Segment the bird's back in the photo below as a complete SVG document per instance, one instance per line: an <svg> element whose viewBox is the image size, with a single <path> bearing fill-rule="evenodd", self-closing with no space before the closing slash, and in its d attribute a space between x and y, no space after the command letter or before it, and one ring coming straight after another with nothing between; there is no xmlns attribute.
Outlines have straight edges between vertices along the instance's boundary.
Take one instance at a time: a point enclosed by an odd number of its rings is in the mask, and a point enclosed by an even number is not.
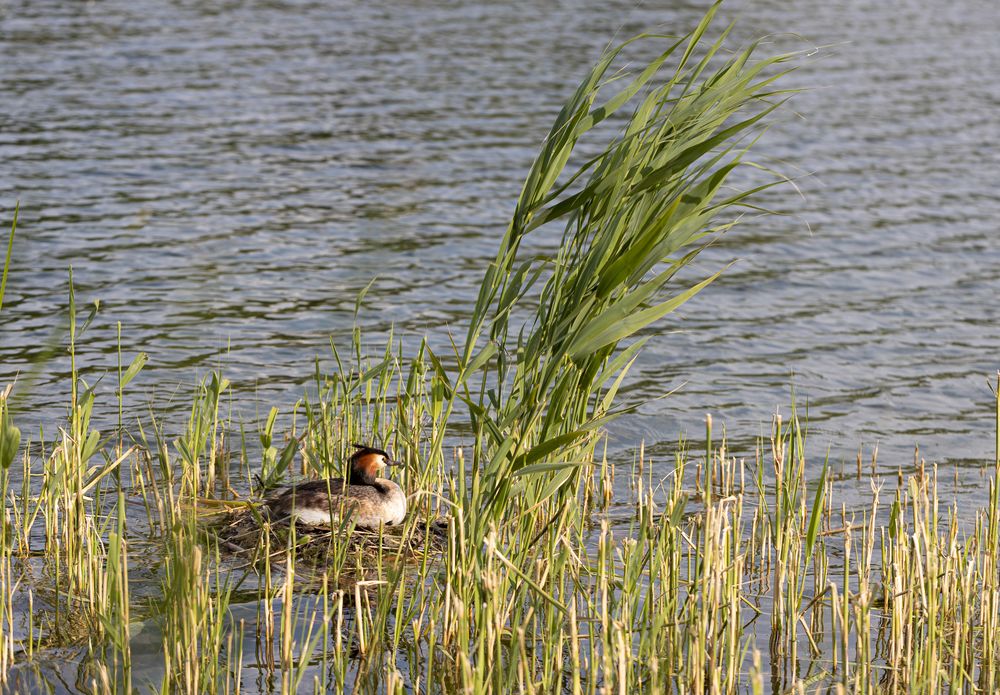
<svg viewBox="0 0 1000 695"><path fill-rule="evenodd" d="M331 499L343 495L344 481L341 477L330 479L309 481L290 486L267 500L266 505L271 514L279 517L290 516L295 508L329 508Z"/></svg>
<svg viewBox="0 0 1000 695"><path fill-rule="evenodd" d="M375 485L345 484L343 477L324 480L308 481L290 487L267 502L267 507L272 516L279 518L289 517L306 524L331 526L339 523L342 514L350 516L357 526L375 528L382 524L392 525L402 521L406 509L405 496L397 484L385 479L378 479Z"/></svg>

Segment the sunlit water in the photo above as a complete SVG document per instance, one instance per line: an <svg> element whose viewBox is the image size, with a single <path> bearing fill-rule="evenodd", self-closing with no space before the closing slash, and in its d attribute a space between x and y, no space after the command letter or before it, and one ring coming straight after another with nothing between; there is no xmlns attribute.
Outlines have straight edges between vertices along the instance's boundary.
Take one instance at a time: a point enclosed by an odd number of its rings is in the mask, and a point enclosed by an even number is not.
<svg viewBox="0 0 1000 695"><path fill-rule="evenodd" d="M356 294L373 279L360 319L374 348L391 328L413 345L424 335L446 347L449 330L461 333L482 272L492 256L537 146L563 100L607 42L645 29L687 30L709 3L594 3L46 2L0 2L0 197L5 225L18 198L22 213L0 325L0 385L19 379L21 429L51 433L66 409L68 362L63 356L33 368L53 346L64 345L69 265L74 269L78 305L101 299L101 313L81 340L82 360L93 381L115 364L115 321L122 321L125 356L146 350L152 361L129 390L132 408L185 409L197 377L218 366L235 383L242 417L254 421L259 407L290 406L306 389L317 355L330 370L329 341L348 343ZM728 3L723 18L738 19L737 41L768 32L782 50L821 47L787 82L810 90L798 95L757 149L757 158L797 179L765 200L788 216L749 220L697 262L704 273L740 259L721 279L663 324L630 378L625 398L649 400L638 415L613 425L615 448L646 442L648 451L667 452L681 433L699 437L709 411L745 449L792 396L808 416L816 470L829 446L833 462L852 461L859 446L879 445L879 462L891 470L911 464L915 445L929 461L958 465L953 491L961 500L982 501L981 462L993 458L993 406L986 380L999 368L1000 290L998 107L1000 11L988 1L873 3L749 1ZM110 374L99 387L106 418L116 411Z"/></svg>

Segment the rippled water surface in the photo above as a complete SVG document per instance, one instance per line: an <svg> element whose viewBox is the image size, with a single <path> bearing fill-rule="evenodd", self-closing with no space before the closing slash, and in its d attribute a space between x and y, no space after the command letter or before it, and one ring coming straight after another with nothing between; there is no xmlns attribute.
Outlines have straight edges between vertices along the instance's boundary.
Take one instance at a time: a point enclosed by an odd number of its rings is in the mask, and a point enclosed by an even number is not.
<svg viewBox="0 0 1000 695"><path fill-rule="evenodd" d="M460 332L479 279L505 226L521 181L561 101L615 32L690 28L708 3L536 2L57 2L0 2L0 203L6 225L17 198L22 208L13 269L0 321L0 383L36 380L20 417L25 429L53 425L64 411L67 363L51 362L32 378L32 365L62 334L71 264L80 302L100 298L103 311L83 339L84 361L97 372L114 364L115 320L123 321L125 351L147 350L153 359L134 388L133 403L185 404L197 376L220 364L241 391L251 419L255 401L290 405L302 392L318 355L327 360L329 339L346 340L358 291L377 275L361 314L374 345L390 326L413 342L426 333L445 346L449 327ZM1000 9L983 0L886 2L729 2L722 14L739 21L738 38L770 32L783 49L823 46L789 81L807 88L761 143L758 156L797 178L804 199L788 186L766 200L789 216L748 221L698 262L704 272L741 259L722 279L664 324L631 378L630 397L651 399L683 383L678 394L651 403L613 432L616 442L669 445L682 432L698 433L709 410L737 437L751 439L795 386L798 404L807 404L814 438L843 458L879 439L881 460L894 467L911 459L914 444L931 460L979 461L993 454L991 399L985 379L998 368L1000 270L999 129ZM102 398L113 409L112 385Z"/></svg>

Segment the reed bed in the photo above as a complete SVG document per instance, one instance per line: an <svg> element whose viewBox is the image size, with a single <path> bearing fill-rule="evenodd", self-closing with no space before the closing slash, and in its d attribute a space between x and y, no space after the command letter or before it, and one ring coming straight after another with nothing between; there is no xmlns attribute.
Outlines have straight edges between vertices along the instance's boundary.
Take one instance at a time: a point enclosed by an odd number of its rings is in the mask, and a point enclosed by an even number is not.
<svg viewBox="0 0 1000 695"><path fill-rule="evenodd" d="M746 157L768 116L788 95L774 86L794 56L756 57L759 46L726 53L726 32L707 42L714 9L684 38L642 37L606 53L561 110L525 182L494 262L486 270L463 343L440 355L425 340L409 353L392 336L378 355L365 350L359 329L344 353L333 348L330 370L317 365L314 384L289 413L274 409L250 426L234 416L232 384L215 372L196 387L187 424L174 436L154 414L124 418L124 391L146 364L146 355L117 359L118 428L101 435L93 418L96 394L76 367L76 347L97 314L79 322L69 274L69 415L56 438L22 441L5 389L0 397L0 483L5 505L0 544L0 691L18 692L52 686L80 692L456 692L581 693L670 692L994 692L1000 678L1000 575L995 561L1000 530L999 456L991 465L989 505L972 515L941 507L935 468L920 464L883 480L873 465L869 504L861 511L836 504L839 486L860 484L807 461L805 430L796 415L777 416L751 456L734 456L710 419L698 448L681 441L669 456L607 456L604 427L636 406L619 404L618 392L651 327L716 278L718 271L690 281L690 263L704 246L757 206L755 195L782 180ZM407 462L400 484L410 493L410 511L400 528L372 533L275 525L255 505L272 488L292 479L337 475L353 441L377 442ZM563 235L552 256L523 258L523 239L558 224ZM618 69L624 50L656 46L656 58L634 73ZM575 154L579 141L620 125L611 141L586 160ZM733 172L749 168L769 180L735 189Z"/></svg>
<svg viewBox="0 0 1000 695"><path fill-rule="evenodd" d="M469 545L459 510L443 501L457 498L463 450L451 451L452 464L437 472L407 471L443 488L443 495L414 495L417 509L399 530L370 533L247 525L256 542L233 550L217 530L219 519L252 518L252 512L218 511L248 503L202 489L203 498L186 497L155 478L150 457L136 449L117 467L131 483L123 493L83 495L83 524L73 517L71 496L21 495L9 489L2 557L4 678L11 693L41 683L51 655L77 649L76 684L80 691L237 692L241 690L395 692L623 692L937 692L945 689L994 692L998 676L996 547L1000 518L995 461L991 466L989 506L972 514L941 506L936 469L919 463L906 475L836 477L827 470L809 483L805 438L799 419L775 417L770 435L750 458L732 456L724 439L715 443L709 418L703 446L678 445L669 467L637 450L630 465L614 466L603 456L582 475L577 499L581 522L552 535L550 517L539 514L530 535L489 533L481 548ZM372 394L317 402L324 421L307 421L301 449L327 425L338 427L359 413L399 409L394 394ZM135 667L130 634L152 627L162 634L162 657ZM36 545L50 503L59 512L58 529L74 524L83 541L71 549L60 532L51 548ZM855 490L869 483L870 503L861 511L836 506L838 486ZM136 507L144 497L151 501L140 531L124 524L123 495ZM500 539L535 549L534 562L518 565ZM42 471L42 490L64 485L51 462ZM17 462L29 476L33 457L24 454ZM437 533L429 529L444 514L451 522ZM159 580L148 577L150 566L159 566Z"/></svg>

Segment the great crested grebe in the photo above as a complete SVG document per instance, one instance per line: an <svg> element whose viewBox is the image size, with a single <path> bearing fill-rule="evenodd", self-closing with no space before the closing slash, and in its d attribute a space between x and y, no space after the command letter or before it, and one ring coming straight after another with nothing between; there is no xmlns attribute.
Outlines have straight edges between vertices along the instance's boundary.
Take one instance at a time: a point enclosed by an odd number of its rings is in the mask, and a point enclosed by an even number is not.
<svg viewBox="0 0 1000 695"><path fill-rule="evenodd" d="M356 451L350 456L347 477L310 481L294 485L267 500L266 505L272 517L287 518L309 525L322 526L334 526L340 523L343 515L352 519L357 527L370 528L400 524L405 517L407 505L406 496L397 483L376 476L385 466L403 466L383 450L368 446L355 444Z"/></svg>

